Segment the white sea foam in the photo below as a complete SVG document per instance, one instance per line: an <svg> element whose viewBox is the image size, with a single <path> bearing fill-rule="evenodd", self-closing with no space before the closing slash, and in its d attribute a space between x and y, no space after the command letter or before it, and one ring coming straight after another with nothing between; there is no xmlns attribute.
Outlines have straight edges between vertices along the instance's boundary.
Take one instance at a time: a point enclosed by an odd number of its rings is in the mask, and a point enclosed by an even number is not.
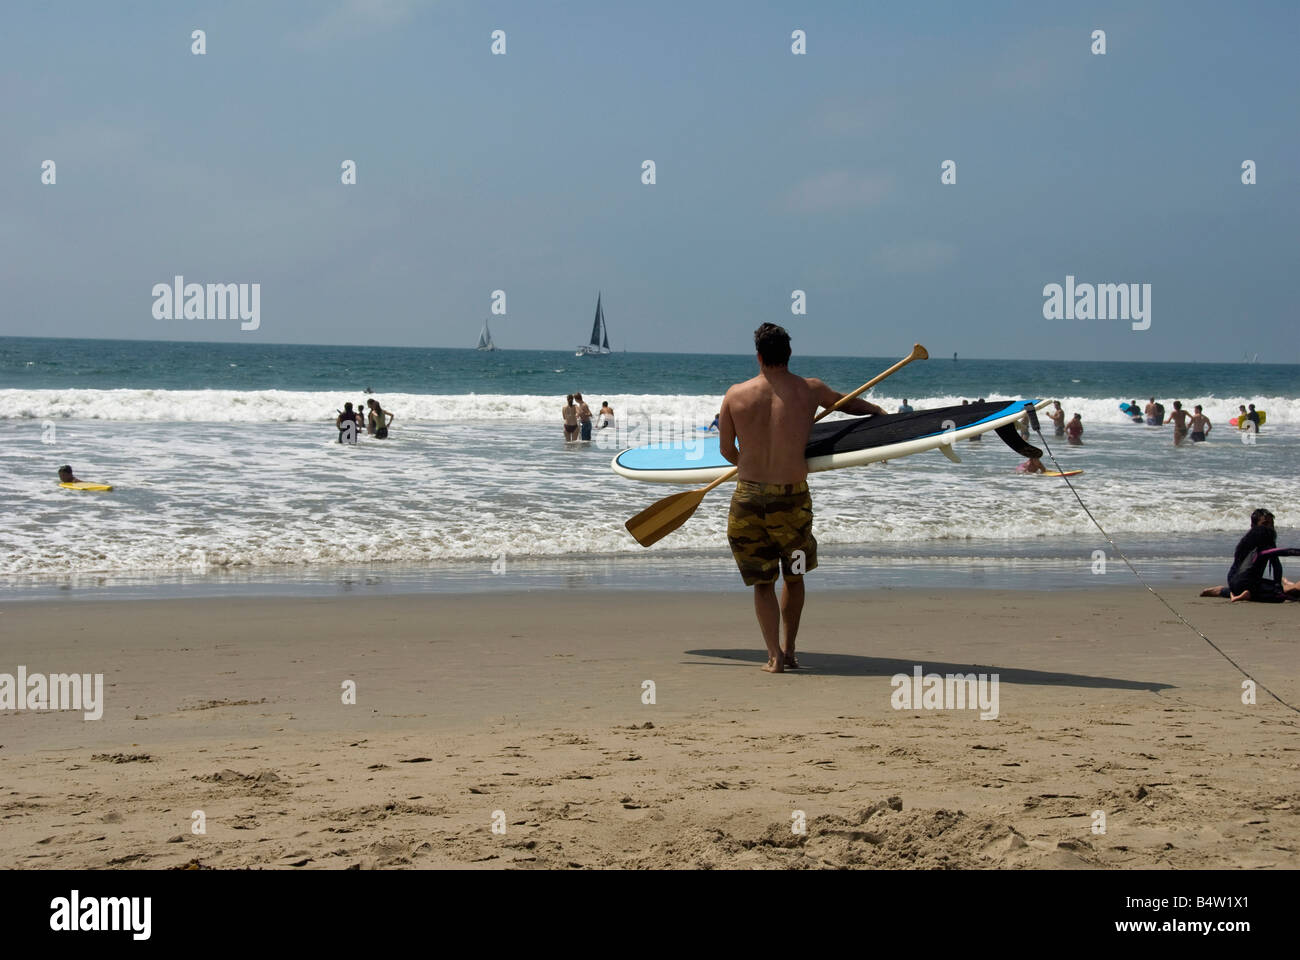
<svg viewBox="0 0 1300 960"><path fill-rule="evenodd" d="M487 565L502 554L514 558L639 554L622 521L678 487L634 483L615 477L608 467L612 451L565 443L549 412L538 407L540 422L395 422L392 440L339 445L331 423L189 423L59 419L49 443L39 418L0 423L0 473L8 479L6 509L0 521L0 574L27 574L199 570L230 566L459 560ZM813 476L816 532L822 544L938 544L969 539L1017 544L1040 537L1077 545L1081 563L1099 541L1094 527L1061 481L1013 474L1019 457L990 435L983 442L959 444L960 466L929 453L880 465ZM1162 432L1136 428L1120 418L1090 426L1085 447L1051 443L1064 466L1086 469L1077 485L1097 517L1130 547L1182 533L1221 531L1228 551L1255 505L1271 506L1283 531L1300 524L1300 430L1282 424L1248 447L1234 430L1213 434L1211 443L1177 450ZM726 565L726 490L710 496L691 521L654 549L704 552ZM53 471L67 461L81 478L114 483L109 495L59 489ZM497 398L527 411L532 398ZM672 399L654 397L661 413L674 410Z"/></svg>
<svg viewBox="0 0 1300 960"><path fill-rule="evenodd" d="M0 389L0 420L96 420L135 422L228 423L331 422L345 401L357 404L367 398L360 388L352 393L269 390L240 391L220 390L61 389L51 390ZM378 396L385 409L393 411L401 422L451 423L557 424L560 418L561 397L505 394L438 395L397 393ZM717 410L722 396L617 394L591 398L593 411L607 399L621 419L632 415L679 419L706 424ZM1283 397L1233 397L1181 397L1187 409L1200 402L1213 421L1226 427L1228 418L1237 415L1239 405L1253 403L1268 413L1268 425L1300 424L1300 399ZM1084 398L1067 396L1060 399L1068 417L1079 411L1086 424L1125 423L1118 404L1134 398ZM916 409L960 404L961 397L936 396L908 399ZM897 410L902 397L873 393L866 396L889 411ZM1164 400L1168 413L1173 400Z"/></svg>

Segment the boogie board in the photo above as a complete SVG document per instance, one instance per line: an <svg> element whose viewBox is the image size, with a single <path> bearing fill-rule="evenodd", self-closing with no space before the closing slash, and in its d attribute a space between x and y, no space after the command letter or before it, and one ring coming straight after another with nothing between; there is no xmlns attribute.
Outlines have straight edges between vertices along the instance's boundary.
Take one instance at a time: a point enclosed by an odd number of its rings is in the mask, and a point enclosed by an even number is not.
<svg viewBox="0 0 1300 960"><path fill-rule="evenodd" d="M1085 472L1081 469L1076 470L1070 470L1062 472L1058 471L1044 471L1040 476L1051 477L1069 477L1083 474Z"/></svg>
<svg viewBox="0 0 1300 960"><path fill-rule="evenodd" d="M813 424L805 453L809 472L818 472L896 459L936 448L954 461L953 443L993 430L1021 456L1041 456L1043 452L1023 441L1016 432L1014 422L1025 415L1024 405L1031 402L1039 410L1050 400L991 401L894 414L821 421ZM632 480L663 483L708 483L733 469L720 452L720 437L692 437L689 449L681 442L626 449L614 457L611 466L616 474Z"/></svg>
<svg viewBox="0 0 1300 960"><path fill-rule="evenodd" d="M81 481L75 482L59 482L61 487L74 490L98 492L105 491L110 491L114 488L111 485Z"/></svg>
<svg viewBox="0 0 1300 960"><path fill-rule="evenodd" d="M1238 417L1232 417L1229 421L1229 425L1238 427L1243 430L1248 429L1250 425L1250 420ZM1266 421L1266 413L1262 410L1256 410L1260 426L1264 425Z"/></svg>
<svg viewBox="0 0 1300 960"><path fill-rule="evenodd" d="M1144 421L1144 415L1141 409L1128 403L1120 403L1119 408L1124 415L1140 423Z"/></svg>

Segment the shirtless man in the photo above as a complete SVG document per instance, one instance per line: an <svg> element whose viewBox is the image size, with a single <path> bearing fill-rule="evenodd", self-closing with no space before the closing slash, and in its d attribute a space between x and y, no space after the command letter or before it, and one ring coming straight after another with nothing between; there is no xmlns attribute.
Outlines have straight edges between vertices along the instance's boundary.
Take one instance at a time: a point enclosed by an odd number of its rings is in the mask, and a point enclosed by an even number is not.
<svg viewBox="0 0 1300 960"><path fill-rule="evenodd" d="M1190 421L1190 439L1194 442L1204 442L1208 433L1212 428L1212 424L1209 418L1202 413L1202 406L1198 404L1194 408L1194 413Z"/></svg>
<svg viewBox="0 0 1300 960"><path fill-rule="evenodd" d="M773 674L796 668L795 643L805 596L803 574L817 566L812 509L804 452L817 408L833 406L842 396L818 379L801 377L789 372L790 337L782 327L765 322L754 333L759 375L729 388L719 413L720 447L724 457L739 467L739 476L729 513L728 540L745 584L754 588L754 608L769 658L762 669ZM856 398L840 409L859 416L884 414L883 408ZM783 573L784 585L779 604L774 581ZM780 645L780 625L785 622L785 648Z"/></svg>
<svg viewBox="0 0 1300 960"><path fill-rule="evenodd" d="M1046 416L1052 421L1054 428L1054 434L1057 436L1063 436L1065 432L1065 414L1059 401L1053 401L1053 407L1046 411Z"/></svg>
<svg viewBox="0 0 1300 960"><path fill-rule="evenodd" d="M585 402L580 393L576 393L572 396L577 407L577 414L580 430L580 439L586 441L591 440L592 432L592 413L589 407Z"/></svg>
<svg viewBox="0 0 1300 960"><path fill-rule="evenodd" d="M1174 401L1173 410L1165 422L1166 426L1171 422L1175 424L1174 441L1175 446L1181 445L1188 432L1188 420L1190 416L1181 406L1181 401Z"/></svg>

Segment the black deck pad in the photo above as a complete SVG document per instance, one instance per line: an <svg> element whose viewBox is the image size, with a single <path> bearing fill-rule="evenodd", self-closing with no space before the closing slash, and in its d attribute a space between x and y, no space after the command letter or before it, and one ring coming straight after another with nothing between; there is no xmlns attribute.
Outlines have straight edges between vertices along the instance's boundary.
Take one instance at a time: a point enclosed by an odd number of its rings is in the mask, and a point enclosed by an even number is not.
<svg viewBox="0 0 1300 960"><path fill-rule="evenodd" d="M805 452L806 459L890 445L941 433L948 429L961 429L1004 411L1012 401L998 400L913 411L909 413L880 415L819 422L813 425ZM1026 456L1041 456L1042 452L1024 442L1015 431L1014 424L1007 424L995 431L1013 450Z"/></svg>

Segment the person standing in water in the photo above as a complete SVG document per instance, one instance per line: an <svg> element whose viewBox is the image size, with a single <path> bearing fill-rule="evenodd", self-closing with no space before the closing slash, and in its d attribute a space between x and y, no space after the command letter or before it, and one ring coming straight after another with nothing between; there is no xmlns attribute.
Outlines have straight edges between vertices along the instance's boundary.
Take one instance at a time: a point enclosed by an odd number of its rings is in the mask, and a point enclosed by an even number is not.
<svg viewBox="0 0 1300 960"><path fill-rule="evenodd" d="M378 439L388 439L390 425L395 417L393 413L385 411L376 399L369 399L367 404L371 412L368 424L368 431Z"/></svg>
<svg viewBox="0 0 1300 960"><path fill-rule="evenodd" d="M1073 445L1082 445L1082 436L1084 429L1081 418L1081 414L1076 412L1067 425L1065 430L1068 444Z"/></svg>
<svg viewBox="0 0 1300 960"><path fill-rule="evenodd" d="M566 404L562 409L562 417L566 442L578 439L578 429L577 408L574 402L574 395L570 394L566 399Z"/></svg>
<svg viewBox="0 0 1300 960"><path fill-rule="evenodd" d="M588 406L583 399L581 393L575 393L573 396L577 406L577 413L580 429L580 439L586 441L591 440L592 430L592 414Z"/></svg>
<svg viewBox="0 0 1300 960"><path fill-rule="evenodd" d="M1065 435L1065 415L1061 405L1060 401L1053 401L1053 407L1046 411L1046 416L1052 421L1054 428L1054 435L1059 437Z"/></svg>
<svg viewBox="0 0 1300 960"><path fill-rule="evenodd" d="M1190 438L1192 442L1205 442L1208 433L1212 428L1212 424L1209 418L1202 413L1202 406L1198 404L1194 408L1194 413L1190 420Z"/></svg>
<svg viewBox="0 0 1300 960"><path fill-rule="evenodd" d="M754 333L758 376L728 388L720 412L720 451L739 471L728 519L728 539L743 582L754 589L754 608L767 653L766 672L779 673L798 667L794 647L805 598L803 575L817 566L811 497L808 489L805 449L818 407L831 407L843 396L818 379L797 376L787 369L791 351L789 334L777 324L763 323ZM857 397L839 409L853 415L881 415L885 410ZM775 581L783 575L784 586L778 603ZM782 621L785 628L785 648L780 643Z"/></svg>
<svg viewBox="0 0 1300 960"><path fill-rule="evenodd" d="M1174 401L1173 410L1165 424L1173 423L1175 427L1174 434L1174 446L1180 446L1188 433L1188 422L1190 415L1182 408L1181 401Z"/></svg>
<svg viewBox="0 0 1300 960"><path fill-rule="evenodd" d="M602 429L614 426L615 420L615 415L613 410L608 403L608 401L604 401L598 413L597 429Z"/></svg>

